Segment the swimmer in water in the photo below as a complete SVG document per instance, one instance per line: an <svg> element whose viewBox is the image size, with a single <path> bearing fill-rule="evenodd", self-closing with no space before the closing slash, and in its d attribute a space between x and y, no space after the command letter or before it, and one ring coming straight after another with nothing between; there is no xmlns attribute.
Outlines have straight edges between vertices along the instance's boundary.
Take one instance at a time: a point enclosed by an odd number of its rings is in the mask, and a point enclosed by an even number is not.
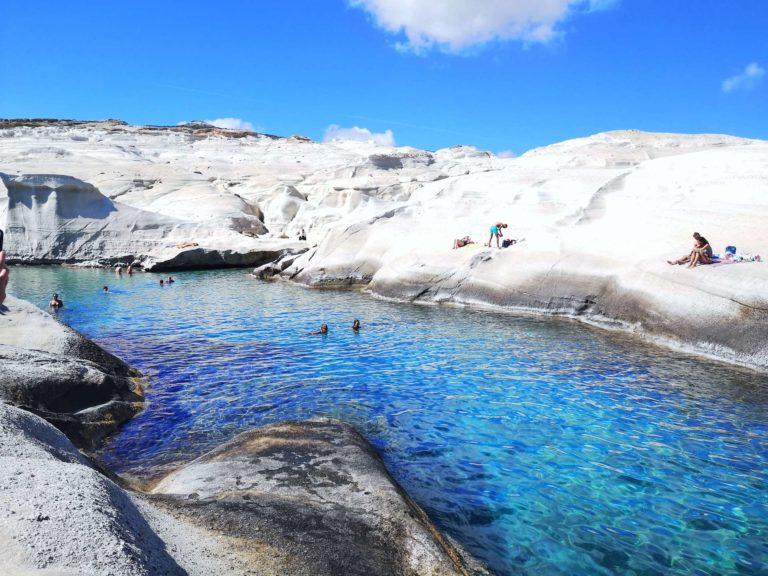
<svg viewBox="0 0 768 576"><path fill-rule="evenodd" d="M317 331L311 332L307 335L318 335L322 334L323 335L328 334L328 328L327 324L322 324L319 330Z"/></svg>
<svg viewBox="0 0 768 576"><path fill-rule="evenodd" d="M169 276L166 283L169 284L173 283L176 281L170 276Z"/></svg>
<svg viewBox="0 0 768 576"><path fill-rule="evenodd" d="M353 331L358 332L359 332L360 328L360 321L357 319L355 319L351 328Z"/></svg>
<svg viewBox="0 0 768 576"><path fill-rule="evenodd" d="M164 286L164 280L162 279L160 279L159 283L161 287Z"/></svg>
<svg viewBox="0 0 768 576"><path fill-rule="evenodd" d="M59 297L57 293L54 293L52 298L50 302L49 301L49 306L56 309L63 307L64 303L63 302Z"/></svg>
<svg viewBox="0 0 768 576"><path fill-rule="evenodd" d="M103 293L108 293L109 291L109 287L107 286L103 286Z"/></svg>

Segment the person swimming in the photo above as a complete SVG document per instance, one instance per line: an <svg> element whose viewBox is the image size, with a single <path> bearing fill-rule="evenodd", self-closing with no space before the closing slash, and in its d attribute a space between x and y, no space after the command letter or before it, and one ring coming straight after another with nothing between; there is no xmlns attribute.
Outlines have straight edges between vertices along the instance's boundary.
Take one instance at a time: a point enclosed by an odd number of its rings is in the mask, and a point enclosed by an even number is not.
<svg viewBox="0 0 768 576"><path fill-rule="evenodd" d="M163 279L160 279L159 283L162 288L165 284Z"/></svg>
<svg viewBox="0 0 768 576"><path fill-rule="evenodd" d="M317 335L321 334L323 335L328 334L328 328L327 324L321 324L320 329L317 331L311 332L307 334L310 335Z"/></svg>
<svg viewBox="0 0 768 576"><path fill-rule="evenodd" d="M108 293L109 291L109 287L107 286L103 286L103 293Z"/></svg>
<svg viewBox="0 0 768 576"><path fill-rule="evenodd" d="M174 283L176 281L170 276L169 276L166 282L168 284Z"/></svg>
<svg viewBox="0 0 768 576"><path fill-rule="evenodd" d="M351 328L353 331L358 332L359 332L360 328L360 321L357 319L355 319Z"/></svg>
<svg viewBox="0 0 768 576"><path fill-rule="evenodd" d="M49 306L53 308L58 308L63 307L64 304L62 300L59 298L58 293L54 293L50 302L49 301Z"/></svg>

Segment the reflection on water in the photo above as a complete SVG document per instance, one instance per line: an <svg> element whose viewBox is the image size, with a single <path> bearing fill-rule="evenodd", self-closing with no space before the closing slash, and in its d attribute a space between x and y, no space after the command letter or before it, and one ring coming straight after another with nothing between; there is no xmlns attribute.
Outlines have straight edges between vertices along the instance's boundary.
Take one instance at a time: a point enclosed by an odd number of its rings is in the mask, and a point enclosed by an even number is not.
<svg viewBox="0 0 768 576"><path fill-rule="evenodd" d="M482 312L384 303L353 293L317 291L253 280L239 271L180 273L174 286L159 288L157 275L115 276L112 272L47 268L13 269L12 292L44 307L54 290L67 302L59 317L150 376L147 408L106 445L102 457L118 472L142 475L196 456L249 427L282 420L327 415L353 422L380 450L392 473L441 526L500 574L759 574L768 570L768 379L753 373L668 352L568 322L512 317ZM324 322L331 326L328 336L306 336ZM363 321L359 335L349 328L354 317ZM101 294L103 284L110 284L110 294Z"/></svg>

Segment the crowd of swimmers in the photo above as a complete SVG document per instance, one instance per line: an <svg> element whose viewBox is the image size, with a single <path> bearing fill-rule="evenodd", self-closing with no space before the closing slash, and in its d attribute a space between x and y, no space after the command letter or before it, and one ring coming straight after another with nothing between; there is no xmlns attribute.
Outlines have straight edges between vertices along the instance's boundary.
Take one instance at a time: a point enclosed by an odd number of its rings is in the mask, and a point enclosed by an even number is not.
<svg viewBox="0 0 768 576"><path fill-rule="evenodd" d="M64 305L64 301L60 298L58 293L54 293L49 303L49 307L56 309L61 309ZM168 286L176 282L172 276L168 276L168 279L160 278L159 283L160 287ZM121 276L124 268L119 264L115 269L116 275ZM107 294L111 291L108 285L104 285L102 288L102 293ZM127 267L127 274L132 275L134 271L133 265L132 264ZM0 267L0 272L2 271L2 267ZM0 279L2 279L1 275Z"/></svg>

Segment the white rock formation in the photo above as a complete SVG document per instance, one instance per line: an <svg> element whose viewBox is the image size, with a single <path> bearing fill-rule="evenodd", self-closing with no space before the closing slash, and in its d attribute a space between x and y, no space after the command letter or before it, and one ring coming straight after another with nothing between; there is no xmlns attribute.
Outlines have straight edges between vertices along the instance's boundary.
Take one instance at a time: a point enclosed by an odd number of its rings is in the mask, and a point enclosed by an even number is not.
<svg viewBox="0 0 768 576"><path fill-rule="evenodd" d="M299 138L284 139L201 127L147 128L112 122L89 123L7 121L0 123L0 172L11 174L66 174L96 188L115 205L104 232L115 233L109 241L96 232L98 222L79 217L61 229L71 236L85 239L80 250L95 242L90 258L109 250L117 257L138 251L144 260L177 267L245 263L252 257L266 264L258 273L281 275L306 284L363 284L381 296L429 301L480 304L572 315L630 329L702 352L754 366L767 367L768 264L755 262L682 269L664 263L689 251L694 230L703 233L721 253L726 245L736 245L740 252L768 256L768 142L727 136L656 134L628 131L606 133L541 148L507 160L465 146L431 152L348 141L319 144ZM489 226L501 220L511 224L506 236L525 240L504 251L485 249L479 244L451 251L453 239L469 234L479 242L487 242ZM54 247L37 230L20 239L21 257L44 259ZM34 211L18 204L4 210L0 190L0 225L25 226ZM193 251L174 248L183 239L201 243ZM302 228L307 231L309 243L291 242ZM40 207L35 222L61 222L61 218L45 220ZM297 258L298 247L318 246ZM10 228L11 251L17 232ZM137 226L129 238L124 231Z"/></svg>
<svg viewBox="0 0 768 576"><path fill-rule="evenodd" d="M435 154L408 148L392 149L365 142L320 144L296 138L285 139L196 125L162 128L130 126L114 121L83 123L63 121L0 121L0 171L4 186L0 186L0 227L10 229L8 245L11 258L23 261L127 261L133 256L149 265L249 265L307 245L290 242L305 228L310 241L317 242L333 224L347 218L354 221L373 214L396 201L403 201L424 184L453 173L487 169L496 161L487 154L458 149L437 166ZM199 243L199 251L174 260L184 242Z"/></svg>

